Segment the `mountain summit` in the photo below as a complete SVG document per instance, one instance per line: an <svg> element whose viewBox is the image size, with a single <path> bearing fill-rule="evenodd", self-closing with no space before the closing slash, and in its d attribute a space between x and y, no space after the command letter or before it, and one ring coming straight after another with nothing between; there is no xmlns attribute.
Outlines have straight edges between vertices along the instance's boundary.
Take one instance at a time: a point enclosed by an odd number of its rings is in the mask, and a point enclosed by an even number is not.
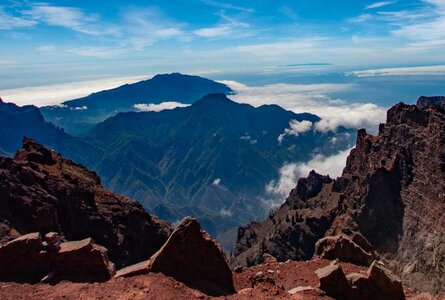
<svg viewBox="0 0 445 300"><path fill-rule="evenodd" d="M206 95L210 93L217 93L230 94L234 92L225 85L214 81L197 76L184 75L179 73L157 75L150 79L131 84L126 84L116 88L95 93L85 97L78 99L67 101L58 106L49 106L41 108L42 113L47 120L73 134L84 134L96 124L120 112L136 111L135 104L159 104L163 102L177 102L186 104L190 104Z"/></svg>

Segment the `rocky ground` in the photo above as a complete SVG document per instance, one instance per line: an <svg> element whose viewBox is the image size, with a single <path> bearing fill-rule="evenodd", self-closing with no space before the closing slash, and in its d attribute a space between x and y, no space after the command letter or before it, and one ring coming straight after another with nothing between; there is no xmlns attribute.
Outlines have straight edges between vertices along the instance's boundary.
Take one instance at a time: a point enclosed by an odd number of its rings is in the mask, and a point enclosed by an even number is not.
<svg viewBox="0 0 445 300"><path fill-rule="evenodd" d="M192 289L168 276L158 273L150 273L129 278L116 278L104 283L74 283L65 281L55 285L43 284L25 284L0 282L0 299L12 299L161 299L212 299L198 290ZM234 272L233 276L236 290L236 294L218 298L222 299L332 299L316 288L309 288L305 291L290 294L289 291L298 287L316 287L318 283L318 278L314 271L320 268L329 265L330 261L321 259L305 262L290 262L284 263L270 262L244 269L238 273ZM407 299L425 300L434 299L440 300L445 299L445 295L434 298L426 294L417 296L409 290L405 290ZM345 273L356 272L365 273L367 268L346 263L341 263ZM258 279L264 277L264 281Z"/></svg>

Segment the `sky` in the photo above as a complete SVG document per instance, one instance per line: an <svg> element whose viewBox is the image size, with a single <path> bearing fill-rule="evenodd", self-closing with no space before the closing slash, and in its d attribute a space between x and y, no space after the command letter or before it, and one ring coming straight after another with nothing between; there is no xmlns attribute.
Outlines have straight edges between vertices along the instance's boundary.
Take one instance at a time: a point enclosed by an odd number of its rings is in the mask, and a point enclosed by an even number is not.
<svg viewBox="0 0 445 300"><path fill-rule="evenodd" d="M4 89L115 77L144 75L175 71L199 74L224 74L247 72L269 73L313 71L324 72L344 71L356 76L366 76L379 74L378 70L402 68L399 72L406 72L405 67L434 66L441 76L445 71L445 0L408 0L390 1L340 0L332 1L310 0L298 0L215 1L211 0L93 1L35 1L1 0L0 5L0 89Z"/></svg>

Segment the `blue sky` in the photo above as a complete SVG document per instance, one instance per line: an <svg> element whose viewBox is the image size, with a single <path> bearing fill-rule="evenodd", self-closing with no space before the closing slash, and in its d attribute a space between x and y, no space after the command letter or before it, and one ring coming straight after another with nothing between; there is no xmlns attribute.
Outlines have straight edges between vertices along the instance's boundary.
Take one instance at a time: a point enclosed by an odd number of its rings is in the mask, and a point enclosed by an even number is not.
<svg viewBox="0 0 445 300"><path fill-rule="evenodd" d="M177 71L210 74L220 72L231 73L253 71L280 71L284 69L335 70L350 71L391 67L445 65L445 0L370 1L348 0L326 1L317 0L231 1L196 0L145 1L52 1L45 2L2 0L0 6L0 69L1 89L66 81L84 80L112 76L125 76Z"/></svg>

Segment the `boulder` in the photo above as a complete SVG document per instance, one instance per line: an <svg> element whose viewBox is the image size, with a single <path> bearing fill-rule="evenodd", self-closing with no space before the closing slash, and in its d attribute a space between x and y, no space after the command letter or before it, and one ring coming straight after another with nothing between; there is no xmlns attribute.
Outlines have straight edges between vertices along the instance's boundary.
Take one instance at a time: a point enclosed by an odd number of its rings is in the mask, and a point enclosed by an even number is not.
<svg viewBox="0 0 445 300"><path fill-rule="evenodd" d="M115 276L116 278L123 277L130 277L149 273L150 269L150 260L147 260L124 268L117 271Z"/></svg>
<svg viewBox="0 0 445 300"><path fill-rule="evenodd" d="M30 233L19 237L11 241L6 243L2 246L0 246L0 259L4 258L11 259L15 256L16 257L21 257L21 256L39 252L42 247L42 239L39 233Z"/></svg>
<svg viewBox="0 0 445 300"><path fill-rule="evenodd" d="M389 270L384 267L380 262L374 261L368 271L368 278L374 288L375 292L374 299L384 299L401 300L405 299L404 292L401 280Z"/></svg>
<svg viewBox="0 0 445 300"><path fill-rule="evenodd" d="M215 296L231 294L235 292L232 274L226 261L225 256L218 244L202 229L199 223L195 218L187 217L177 226L167 241L158 252L153 255L150 260L150 271L162 273L184 283L190 287L201 291L209 295Z"/></svg>
<svg viewBox="0 0 445 300"><path fill-rule="evenodd" d="M359 265L366 266L370 266L374 258L373 252L367 252L350 238L345 235L341 234L336 236L329 236L321 239L316 243L315 248L315 256L325 259L333 260L337 259L343 262L347 262ZM354 238L367 248L367 249L371 249L371 247L364 238L360 238L360 236Z"/></svg>
<svg viewBox="0 0 445 300"><path fill-rule="evenodd" d="M113 263L109 261L107 249L94 243L91 237L83 240L61 243L59 251L55 257L55 267L60 278L83 282L88 281L92 282L101 281L105 281L111 278L115 273L115 268Z"/></svg>
<svg viewBox="0 0 445 300"><path fill-rule="evenodd" d="M22 236L4 244L5 245L0 246L0 279L7 281L34 282L39 280L44 272L49 269L44 269L35 263L38 259L39 254L42 248L42 240L39 233L31 233Z"/></svg>
<svg viewBox="0 0 445 300"><path fill-rule="evenodd" d="M341 267L336 260L327 266L319 269L315 271L320 281L320 285L319 288L324 291L327 295L336 299L347 299L349 291L349 285L345 275Z"/></svg>

